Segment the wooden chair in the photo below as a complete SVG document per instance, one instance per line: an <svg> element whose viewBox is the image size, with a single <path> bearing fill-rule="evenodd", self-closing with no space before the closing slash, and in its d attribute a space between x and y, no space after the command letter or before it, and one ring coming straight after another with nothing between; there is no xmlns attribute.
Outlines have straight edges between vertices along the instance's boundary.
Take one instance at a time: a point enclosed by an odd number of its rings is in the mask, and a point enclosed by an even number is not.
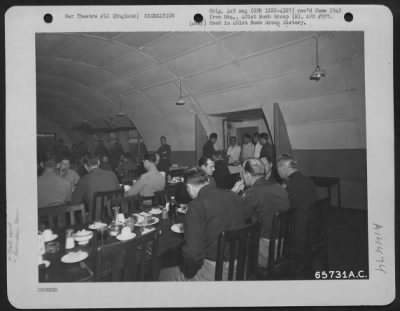
<svg viewBox="0 0 400 311"><path fill-rule="evenodd" d="M110 208L113 206L120 206L121 208L120 212L127 214L130 214L135 212L139 212L141 209L141 199L140 195L131 195L133 196L129 196L120 198L115 198L110 200L109 202Z"/></svg>
<svg viewBox="0 0 400 311"><path fill-rule="evenodd" d="M100 246L97 249L96 265L94 273L94 280L98 282L111 281L154 281L158 280L158 266L157 259L159 235L159 231L156 229L144 235L125 242L121 242Z"/></svg>
<svg viewBox="0 0 400 311"><path fill-rule="evenodd" d="M146 201L151 201L153 206L165 205L167 201L167 199L166 194L164 190L160 190L162 191L156 191L153 196L142 196L141 199L142 203Z"/></svg>
<svg viewBox="0 0 400 311"><path fill-rule="evenodd" d="M285 211L276 212L273 217L269 244L268 259L268 265L266 271L262 269L259 269L263 279L288 279L295 278L296 269L297 269L296 263L293 257L293 238L295 231L295 217L296 209L290 209Z"/></svg>
<svg viewBox="0 0 400 311"><path fill-rule="evenodd" d="M85 225L86 223L86 216L84 204L72 205L65 204L67 205L62 205L46 207L39 208L39 222L48 227L52 229L54 228L61 229L65 228L69 226L74 226L79 223L76 219L80 219L80 224Z"/></svg>
<svg viewBox="0 0 400 311"><path fill-rule="evenodd" d="M328 197L318 200L311 206L308 212L306 232L305 255L305 276L309 278L313 276L313 269L315 262L320 266L318 270L328 270L328 265L327 250L326 225L324 219L324 215L330 206L330 197Z"/></svg>
<svg viewBox="0 0 400 311"><path fill-rule="evenodd" d="M229 231L221 232L218 238L217 257L216 261L215 280L220 282L223 278L223 272L224 260L228 258L228 280L246 280L255 279L257 274L257 270L260 230L260 223L255 223L242 228Z"/></svg>
<svg viewBox="0 0 400 311"><path fill-rule="evenodd" d="M124 195L124 189L120 188L120 189L109 191L100 192L96 192L94 193L92 210L89 210L89 216L91 221L94 220L99 220L105 217L112 217L113 215L109 202L111 199L118 198L122 198Z"/></svg>

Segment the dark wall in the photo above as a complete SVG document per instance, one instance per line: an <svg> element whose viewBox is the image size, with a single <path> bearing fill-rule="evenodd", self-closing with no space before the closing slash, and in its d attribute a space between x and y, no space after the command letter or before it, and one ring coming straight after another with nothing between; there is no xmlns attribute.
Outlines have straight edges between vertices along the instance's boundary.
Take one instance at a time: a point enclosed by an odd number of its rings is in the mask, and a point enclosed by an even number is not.
<svg viewBox="0 0 400 311"><path fill-rule="evenodd" d="M195 156L195 151L172 151L171 156L171 164L176 164L184 166L188 166L190 167L196 165Z"/></svg>
<svg viewBox="0 0 400 311"><path fill-rule="evenodd" d="M322 150L292 150L297 159L301 171L306 175L337 177L341 178L341 200L342 206L350 208L363 209L367 209L367 174L366 149L326 149ZM332 190L333 204L337 205L336 194L336 188ZM327 194L321 189L319 189L321 198Z"/></svg>

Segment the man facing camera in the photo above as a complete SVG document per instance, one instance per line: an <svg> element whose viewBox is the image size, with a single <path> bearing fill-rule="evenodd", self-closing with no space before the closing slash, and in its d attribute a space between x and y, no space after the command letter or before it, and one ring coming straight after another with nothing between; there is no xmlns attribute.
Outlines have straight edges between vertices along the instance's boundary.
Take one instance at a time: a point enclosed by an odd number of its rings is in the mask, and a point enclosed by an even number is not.
<svg viewBox="0 0 400 311"><path fill-rule="evenodd" d="M224 231L237 229L245 225L242 202L239 196L230 191L223 190L210 186L207 174L202 170L198 168L194 168L186 172L185 177L185 183L188 191L193 200L189 204L187 213L185 219L184 227L183 264L179 267L174 267L161 270L160 275L160 281L211 281L215 280L215 272L218 238L220 232ZM227 265L224 265L223 275L227 276Z"/></svg>

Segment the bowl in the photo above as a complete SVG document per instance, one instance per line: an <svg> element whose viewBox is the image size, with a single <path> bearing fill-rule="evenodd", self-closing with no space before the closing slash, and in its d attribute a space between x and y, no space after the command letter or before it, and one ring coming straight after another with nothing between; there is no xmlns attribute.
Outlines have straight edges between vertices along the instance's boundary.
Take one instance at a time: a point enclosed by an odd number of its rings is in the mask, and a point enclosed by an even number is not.
<svg viewBox="0 0 400 311"><path fill-rule="evenodd" d="M77 241L79 244L84 245L82 244L87 244L89 240L93 237L93 231L91 231L83 229L75 233L73 236L76 242Z"/></svg>

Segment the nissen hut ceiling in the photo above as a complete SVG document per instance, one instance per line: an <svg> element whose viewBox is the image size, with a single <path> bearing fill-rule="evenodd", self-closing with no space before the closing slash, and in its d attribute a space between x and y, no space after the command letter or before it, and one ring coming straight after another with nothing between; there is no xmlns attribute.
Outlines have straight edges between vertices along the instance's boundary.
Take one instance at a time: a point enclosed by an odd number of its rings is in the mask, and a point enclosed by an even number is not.
<svg viewBox="0 0 400 311"><path fill-rule="evenodd" d="M361 32L232 32L138 32L110 33L68 33L36 34L37 84L37 116L44 120L50 120L68 134L73 126L85 120L114 117L122 109L141 133L149 150L158 146L160 135L165 135L176 150L194 150L194 115L198 115L207 131L212 131L212 122L207 123L208 115L258 108L278 102L281 106L294 147L302 148L314 148L323 141L322 148L357 148L365 146L364 56L363 47L363 36ZM315 35L319 35L319 64L327 73L327 77L317 82L308 79L316 63ZM182 83L182 94L186 104L180 107L175 104L179 97L179 79ZM347 130L346 138L338 140L332 138L341 135ZM317 137L321 132L329 136L325 140Z"/></svg>

